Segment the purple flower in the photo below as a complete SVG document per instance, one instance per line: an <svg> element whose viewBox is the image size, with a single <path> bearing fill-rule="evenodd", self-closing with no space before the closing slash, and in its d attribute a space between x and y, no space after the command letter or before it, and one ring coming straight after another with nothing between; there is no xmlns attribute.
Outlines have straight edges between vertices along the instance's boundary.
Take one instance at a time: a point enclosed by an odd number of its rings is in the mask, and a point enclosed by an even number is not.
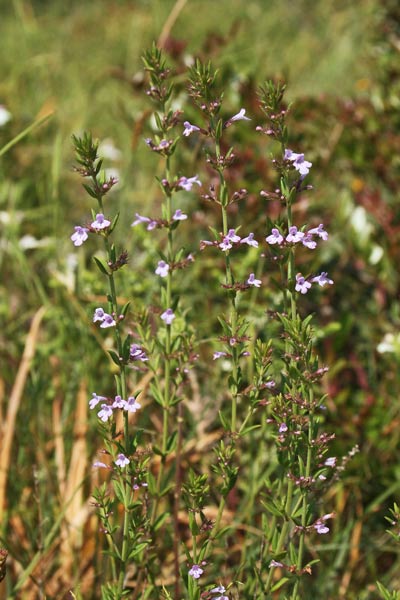
<svg viewBox="0 0 400 600"><path fill-rule="evenodd" d="M325 534L329 532L329 528L323 523L316 523L314 526L318 534Z"/></svg>
<svg viewBox="0 0 400 600"><path fill-rule="evenodd" d="M148 361L148 358L145 352L140 346L136 344L132 344L130 347L130 359L133 360L138 360L143 362Z"/></svg>
<svg viewBox="0 0 400 600"><path fill-rule="evenodd" d="M246 237L241 239L240 243L242 244L245 243L249 245L249 246L258 247L258 240L257 242L254 238L254 234L252 233L248 233L250 234Z"/></svg>
<svg viewBox="0 0 400 600"><path fill-rule="evenodd" d="M310 249L315 249L317 245L317 244L313 239L309 232L305 234L301 241L303 245L309 248Z"/></svg>
<svg viewBox="0 0 400 600"><path fill-rule="evenodd" d="M147 223L147 227L146 229L150 231L150 230L154 229L157 225L157 221L153 220L148 217L142 216L137 213L135 214L136 218L134 222L132 222L131 226L135 226L142 223Z"/></svg>
<svg viewBox="0 0 400 600"><path fill-rule="evenodd" d="M94 314L93 318L93 322L101 321L100 322L100 326L101 328L105 328L112 327L116 325L116 323L114 319L111 315L107 313L101 308L96 308Z"/></svg>
<svg viewBox="0 0 400 600"><path fill-rule="evenodd" d="M278 433L283 433L287 432L288 428L286 424L287 423L281 423L278 430L280 432Z"/></svg>
<svg viewBox="0 0 400 600"><path fill-rule="evenodd" d="M312 163L305 160L303 153L298 154L289 149L286 149L284 155L284 159L292 162L295 169L299 172L302 177L305 177L309 172L310 167L311 169Z"/></svg>
<svg viewBox="0 0 400 600"><path fill-rule="evenodd" d="M172 309L170 308L169 308L161 314L161 318L167 325L171 325L173 320L175 319L175 314L174 314Z"/></svg>
<svg viewBox="0 0 400 600"><path fill-rule="evenodd" d="M106 404L102 404L101 406L101 410L97 413L98 418L104 422L108 421L108 419L112 416L113 412L113 408Z"/></svg>
<svg viewBox="0 0 400 600"><path fill-rule="evenodd" d="M170 267L169 266L165 261L162 260L158 262L158 265L155 271L155 275L156 274L163 278L166 277L167 277L169 270Z"/></svg>
<svg viewBox="0 0 400 600"><path fill-rule="evenodd" d="M325 460L324 465L326 466L333 467L331 468L335 467L337 459L336 457L330 457Z"/></svg>
<svg viewBox="0 0 400 600"><path fill-rule="evenodd" d="M313 283L317 283L321 286L323 287L326 285L331 285L334 283L333 280L329 279L326 272L321 272L321 274L312 278L311 280Z"/></svg>
<svg viewBox="0 0 400 600"><path fill-rule="evenodd" d="M184 129L183 134L184 136L188 136L192 133L199 131L200 131L200 128L194 125L193 125L188 121L184 121L183 126L184 124Z"/></svg>
<svg viewBox="0 0 400 600"><path fill-rule="evenodd" d="M84 227L79 226L75 226L74 229L75 232L72 234L70 238L73 242L76 247L81 246L88 238L88 229Z"/></svg>
<svg viewBox="0 0 400 600"><path fill-rule="evenodd" d="M115 462L115 464L121 468L123 468L129 464L130 462L130 461L123 453L119 453L117 459Z"/></svg>
<svg viewBox="0 0 400 600"><path fill-rule="evenodd" d="M203 572L204 572L202 568L199 565L195 564L194 564L189 571L189 575L195 579L199 579Z"/></svg>
<svg viewBox="0 0 400 600"><path fill-rule="evenodd" d="M261 280L255 278L255 277L254 273L251 273L247 281L247 284L252 286L259 287L261 286Z"/></svg>
<svg viewBox="0 0 400 600"><path fill-rule="evenodd" d="M128 397L128 399L125 403L124 407L126 411L134 413L140 408L141 408L141 404L137 402L136 398L132 396L133 397Z"/></svg>
<svg viewBox="0 0 400 600"><path fill-rule="evenodd" d="M218 358L226 357L228 354L226 352L222 351L217 351L213 353L213 360L220 359Z"/></svg>
<svg viewBox="0 0 400 600"><path fill-rule="evenodd" d="M113 403L112 406L113 410L114 409L118 408L123 409L126 401L119 395L117 395L117 397L116 395Z"/></svg>
<svg viewBox="0 0 400 600"><path fill-rule="evenodd" d="M104 463L100 461L96 461L92 464L92 468L108 468L108 466Z"/></svg>
<svg viewBox="0 0 400 600"><path fill-rule="evenodd" d="M302 240L303 239L305 234L303 232L299 231L298 230L296 226L292 226L289 228L289 232L286 237L286 241L290 243L296 243Z"/></svg>
<svg viewBox="0 0 400 600"><path fill-rule="evenodd" d="M109 314L105 313L104 318L101 324L100 323L100 328L107 328L116 326L116 322L113 317Z"/></svg>
<svg viewBox="0 0 400 600"><path fill-rule="evenodd" d="M110 221L106 219L102 213L98 213L100 214L97 214L95 219L96 220L91 223L91 228L95 230L96 231L100 231L107 228L111 225Z"/></svg>
<svg viewBox="0 0 400 600"><path fill-rule="evenodd" d="M96 308L94 314L93 318L93 322L102 321L103 321L105 314L106 314L102 308Z"/></svg>
<svg viewBox="0 0 400 600"><path fill-rule="evenodd" d="M280 561L271 560L269 566L269 568L276 567L282 567L284 566L283 563L279 562Z"/></svg>
<svg viewBox="0 0 400 600"><path fill-rule="evenodd" d="M273 380L271 380L265 383L265 387L271 389L275 388L276 384L277 383Z"/></svg>
<svg viewBox="0 0 400 600"><path fill-rule="evenodd" d="M311 288L311 283L304 278L299 272L296 276L296 282L295 289L296 291L301 293L302 294L306 294L309 288Z"/></svg>
<svg viewBox="0 0 400 600"><path fill-rule="evenodd" d="M322 239L326 241L328 238L328 234L324 229L324 228L323 224L318 224L320 225L316 228L311 229L306 233L312 235L316 235Z"/></svg>
<svg viewBox="0 0 400 600"><path fill-rule="evenodd" d="M275 244L279 244L279 245L283 242L284 238L283 237L277 228L273 228L271 233L272 234L267 237L266 238L266 242L271 245Z"/></svg>
<svg viewBox="0 0 400 600"><path fill-rule="evenodd" d="M226 590L224 586L220 585L222 586L218 586L210 590L210 593L214 594L216 593L220 594L224 594ZM224 595L218 595L213 598L213 600L229 600L228 596Z"/></svg>
<svg viewBox="0 0 400 600"><path fill-rule="evenodd" d="M234 229L229 229L228 233L226 235L223 239L223 240L219 245L220 248L225 251L230 249L231 247L232 249L232 243L237 243L241 241L241 237L236 234Z"/></svg>
<svg viewBox="0 0 400 600"><path fill-rule="evenodd" d="M92 393L92 397L89 401L89 407L91 410L95 408L99 402L106 401L107 399L106 397L100 396L95 393Z"/></svg>
<svg viewBox="0 0 400 600"><path fill-rule="evenodd" d="M183 214L181 209L177 209L172 217L172 220L177 221L187 220L187 216L184 212Z"/></svg>
<svg viewBox="0 0 400 600"><path fill-rule="evenodd" d="M242 109L240 109L239 113L236 114L229 119L230 122L233 122L243 120L251 120L251 119L245 116L246 111L243 107Z"/></svg>
<svg viewBox="0 0 400 600"><path fill-rule="evenodd" d="M202 185L197 175L195 176L190 178L182 177L178 180L178 186L185 190L186 191L191 191L192 188L195 183L199 186L201 186Z"/></svg>
<svg viewBox="0 0 400 600"><path fill-rule="evenodd" d="M319 518L314 524L313 526L316 530L318 534L325 534L329 532L329 528L325 525L325 521L334 517L334 513L328 513Z"/></svg>

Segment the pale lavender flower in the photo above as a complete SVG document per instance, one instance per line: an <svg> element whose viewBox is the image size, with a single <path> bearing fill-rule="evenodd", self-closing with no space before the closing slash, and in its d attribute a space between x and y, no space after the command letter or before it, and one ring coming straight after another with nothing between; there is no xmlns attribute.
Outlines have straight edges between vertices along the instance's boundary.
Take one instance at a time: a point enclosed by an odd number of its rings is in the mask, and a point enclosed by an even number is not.
<svg viewBox="0 0 400 600"><path fill-rule="evenodd" d="M103 321L104 317L106 313L105 312L102 308L96 308L94 312L93 321L93 322L102 321Z"/></svg>
<svg viewBox="0 0 400 600"><path fill-rule="evenodd" d="M114 403L113 401L112 408L114 409L118 408L123 409L125 406L125 402L126 402L120 395L116 395L118 396L115 396Z"/></svg>
<svg viewBox="0 0 400 600"><path fill-rule="evenodd" d="M329 528L323 523L316 523L314 526L318 534L325 534L329 532Z"/></svg>
<svg viewBox="0 0 400 600"><path fill-rule="evenodd" d="M279 245L283 242L284 238L283 237L277 228L273 228L270 235L266 237L266 242L271 245L275 244L279 244Z"/></svg>
<svg viewBox="0 0 400 600"><path fill-rule="evenodd" d="M115 462L115 464L121 468L123 468L129 464L130 462L129 458L127 458L123 453L119 453L117 459Z"/></svg>
<svg viewBox="0 0 400 600"><path fill-rule="evenodd" d="M100 326L101 328L105 328L112 327L116 325L116 323L114 319L111 315L107 313L101 308L97 308L94 313L93 320L93 322L100 322Z"/></svg>
<svg viewBox="0 0 400 600"><path fill-rule="evenodd" d="M282 567L284 566L283 563L279 562L280 561L271 560L269 564L269 568L276 567Z"/></svg>
<svg viewBox="0 0 400 600"><path fill-rule="evenodd" d="M95 220L91 224L91 228L97 231L100 231L107 228L111 225L111 222L107 219L106 219L102 213L97 213L96 216Z"/></svg>
<svg viewBox="0 0 400 600"><path fill-rule="evenodd" d="M310 233L308 232L307 232L302 239L301 242L303 245L312 250L316 248L317 244L313 239Z"/></svg>
<svg viewBox="0 0 400 600"><path fill-rule="evenodd" d="M329 528L326 526L325 521L334 517L336 515L333 513L328 513L319 518L314 524L313 526L316 530L318 534L325 534L329 532Z"/></svg>
<svg viewBox="0 0 400 600"><path fill-rule="evenodd" d="M232 122L243 120L251 120L250 118L245 116L246 111L243 107L239 112L230 118L229 121Z"/></svg>
<svg viewBox="0 0 400 600"><path fill-rule="evenodd" d="M151 221L151 219L149 217L143 216L138 213L135 213L136 218L134 222L132 222L131 226L135 226L142 223L150 223Z"/></svg>
<svg viewBox="0 0 400 600"><path fill-rule="evenodd" d="M91 410L95 408L99 402L102 402L107 400L107 398L96 394L97 393L92 393L92 397L89 401L89 407Z"/></svg>
<svg viewBox="0 0 400 600"><path fill-rule="evenodd" d="M172 220L176 221L180 221L185 220L188 218L186 214L181 212L183 211L181 209L177 209L172 217Z"/></svg>
<svg viewBox="0 0 400 600"><path fill-rule="evenodd" d="M299 231L298 230L296 226L292 226L289 228L289 232L286 237L286 241L290 243L296 243L303 240L305 234L303 232Z"/></svg>
<svg viewBox="0 0 400 600"><path fill-rule="evenodd" d="M327 466L332 467L332 468L336 466L337 458L335 457L330 457L325 460L324 465Z"/></svg>
<svg viewBox="0 0 400 600"><path fill-rule="evenodd" d="M100 461L96 461L92 464L92 468L108 468L108 465Z"/></svg>
<svg viewBox="0 0 400 600"><path fill-rule="evenodd" d="M116 326L116 322L114 318L109 314L108 313L104 313L104 318L100 325L100 328L107 328Z"/></svg>
<svg viewBox="0 0 400 600"><path fill-rule="evenodd" d="M285 149L284 159L289 160L293 163L294 168L299 172L302 177L304 177L308 174L312 164L311 162L305 160L303 153L298 154L289 149Z"/></svg>
<svg viewBox="0 0 400 600"><path fill-rule="evenodd" d="M224 594L226 590L224 586L220 585L210 590L210 593L215 594L215 593L220 594L220 595L213 597L213 600L229 600L228 596L224 595Z"/></svg>
<svg viewBox="0 0 400 600"><path fill-rule="evenodd" d="M167 325L171 325L173 320L175 319L175 314L174 314L172 309L170 308L169 308L161 314L161 318Z"/></svg>
<svg viewBox="0 0 400 600"><path fill-rule="evenodd" d="M147 225L146 229L149 231L154 229L157 225L157 221L152 219L148 217L143 216L137 213L135 214L136 218L135 220L131 225L132 227L137 225L139 224L143 224L147 223Z"/></svg>
<svg viewBox="0 0 400 600"><path fill-rule="evenodd" d="M226 235L223 239L223 240L219 245L220 248L225 251L231 248L232 248L232 243L237 243L241 241L241 237L236 234L234 229L229 229L228 233Z"/></svg>
<svg viewBox="0 0 400 600"><path fill-rule="evenodd" d="M200 128L192 124L188 121L184 121L183 126L184 124L184 129L183 134L184 136L188 136L192 133L199 131L200 131Z"/></svg>
<svg viewBox="0 0 400 600"><path fill-rule="evenodd" d="M138 360L142 362L144 362L148 361L148 358L145 352L139 345L135 344L131 344L130 349L130 359L133 360Z"/></svg>
<svg viewBox="0 0 400 600"><path fill-rule="evenodd" d="M241 239L240 244L248 244L249 246L258 247L258 241L254 239L254 233L248 233L250 234L246 237Z"/></svg>
<svg viewBox="0 0 400 600"><path fill-rule="evenodd" d="M304 278L299 272L296 276L296 282L295 289L296 291L301 293L302 294L306 294L309 288L310 290L311 286L311 283Z"/></svg>
<svg viewBox="0 0 400 600"><path fill-rule="evenodd" d="M125 403L124 408L126 411L134 413L139 409L141 408L141 403L137 402L136 398L132 396L133 397L128 397L128 399Z"/></svg>
<svg viewBox="0 0 400 600"><path fill-rule="evenodd" d="M323 224L318 224L320 225L316 228L313 228L308 231L307 234L314 235L316 235L322 239L326 241L328 238L328 232L325 231L324 228Z"/></svg>
<svg viewBox="0 0 400 600"><path fill-rule="evenodd" d="M108 421L108 420L113 414L113 408L106 404L102 404L101 406L101 410L97 413L98 418L104 422Z"/></svg>
<svg viewBox="0 0 400 600"><path fill-rule="evenodd" d="M88 238L88 229L84 227L79 226L75 226L74 228L74 232L71 236L70 238L73 242L76 247L81 246Z"/></svg>
<svg viewBox="0 0 400 600"><path fill-rule="evenodd" d="M217 351L213 353L213 360L220 359L218 358L226 357L227 355L227 353L223 351Z"/></svg>
<svg viewBox="0 0 400 600"><path fill-rule="evenodd" d="M280 434L281 433L284 433L288 431L288 427L287 427L286 423L281 423L278 430Z"/></svg>
<svg viewBox="0 0 400 600"><path fill-rule="evenodd" d="M185 190L186 191L191 191L192 188L195 183L199 186L201 186L202 185L197 175L195 176L190 178L182 177L178 180L178 186Z"/></svg>
<svg viewBox="0 0 400 600"><path fill-rule="evenodd" d="M158 262L158 265L155 271L155 275L156 274L163 278L167 277L170 268L169 265L164 261L162 260Z"/></svg>
<svg viewBox="0 0 400 600"><path fill-rule="evenodd" d="M251 273L247 281L247 284L252 286L259 287L261 286L262 281L258 279L256 279L254 273Z"/></svg>
<svg viewBox="0 0 400 600"><path fill-rule="evenodd" d="M189 571L189 575L193 578L198 580L204 571L199 565L195 564L194 564Z"/></svg>
<svg viewBox="0 0 400 600"><path fill-rule="evenodd" d="M271 380L267 382L266 381L265 386L267 388L272 389L276 387L276 382L273 380Z"/></svg>
<svg viewBox="0 0 400 600"><path fill-rule="evenodd" d="M312 278L311 281L314 283L318 283L322 288L326 285L332 285L334 282L327 276L327 272L321 272L321 274Z"/></svg>

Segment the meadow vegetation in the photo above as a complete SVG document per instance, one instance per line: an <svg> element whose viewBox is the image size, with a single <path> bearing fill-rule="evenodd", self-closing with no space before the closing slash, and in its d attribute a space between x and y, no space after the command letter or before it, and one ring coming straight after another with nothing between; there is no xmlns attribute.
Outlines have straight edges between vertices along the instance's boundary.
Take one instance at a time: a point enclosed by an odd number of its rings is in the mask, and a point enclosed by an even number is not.
<svg viewBox="0 0 400 600"><path fill-rule="evenodd" d="M100 0L96 2L14 0L2 8L0 75L0 542L8 553L6 574L0 586L4 598L175 598L334 598L365 600L400 598L399 516L400 474L400 273L400 213L398 208L400 152L400 11L395 0L269 2L261 0ZM265 241L275 227L286 237L293 224L311 231L322 222L329 239L315 232L316 250L298 240L275 245ZM111 419L100 419L92 396L135 398ZM298 271L310 278L325 271L334 283L302 291ZM286 150L304 154L313 165L306 174ZM76 226L84 227L89 238L76 248L70 238ZM320 456L309 451L317 431L326 434ZM165 78L173 87L172 97L158 95ZM170 137L178 142L174 151L159 144ZM275 114L282 115L281 130L274 129ZM161 60L153 46L154 39L163 51ZM103 226L101 213L113 223Z"/></svg>

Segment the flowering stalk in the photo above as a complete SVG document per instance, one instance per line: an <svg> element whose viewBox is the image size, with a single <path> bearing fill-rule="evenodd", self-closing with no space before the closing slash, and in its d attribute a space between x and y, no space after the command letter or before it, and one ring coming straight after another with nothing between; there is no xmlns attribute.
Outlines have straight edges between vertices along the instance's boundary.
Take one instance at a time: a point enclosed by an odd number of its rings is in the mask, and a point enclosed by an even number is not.
<svg viewBox="0 0 400 600"><path fill-rule="evenodd" d="M94 394L88 405L93 409L102 404L97 416L103 424L102 433L106 449L105 453L112 457L114 468L100 461L95 462L93 467L112 469L115 499L123 505L122 539L118 540L118 526L112 517L114 499L110 499L106 484L94 492L95 501L103 527L103 531L109 542L111 559L112 581L104 587L105 598L121 598L124 592L124 584L131 545L139 538L131 529L131 507L133 500L133 490L130 477L136 472L130 457L136 452L137 436L131 436L129 430L129 414L137 411L141 407L134 396L128 397L127 368L131 352L130 337L122 338L120 327L126 315L129 304L119 309L115 279L115 273L127 263L127 252L123 251L118 255L114 244L109 240L118 220L118 213L111 222L104 214L104 197L117 182L115 178L108 178L101 176L102 161L98 156L98 144L93 141L90 134L84 134L83 138L73 137L78 163L77 172L90 180L90 184L83 184L88 194L97 201L97 212L93 211L92 222L86 227L77 226L71 238L75 246L81 246L92 233L102 237L107 260L96 257L94 259L99 270L108 280L108 313L101 307L96 308L92 321L102 329L112 329L115 335L116 350L108 351L118 370L116 377L116 396L112 399ZM122 413L123 433L121 438L114 421Z"/></svg>
<svg viewBox="0 0 400 600"><path fill-rule="evenodd" d="M171 168L171 160L179 138L171 139L172 130L180 120L181 111L173 111L170 107L170 100L174 87L168 83L170 73L160 50L155 46L143 56L145 68L149 75L150 85L147 93L156 103L158 110L154 114L157 130L155 140L147 139L146 143L151 150L161 156L166 163L160 184L164 199L161 219L153 220L139 215L133 226L140 222L147 222L147 229L167 228L166 249L162 255L155 272L164 282L161 293L162 311L161 318L164 324L165 336L158 344L163 366L163 379L161 380L157 368L158 360L154 364L155 382L152 387L154 397L161 407L163 416L161 447L157 451L162 458L153 492L156 497L152 507L151 522L153 526L159 516L158 511L161 498L168 493L170 474L165 474L166 461L169 454L175 451L175 483L173 512L174 532L175 595L179 597L179 538L178 517L180 498L180 459L182 443L182 415L181 398L178 394L178 388L184 377L185 369L183 365L189 361L191 353L187 332L173 333L173 323L176 317L175 312L178 302L173 287L173 271L189 266L193 259L191 254L184 258L181 251L176 251L175 232L181 221L187 220L187 215L180 209L173 209L173 196L180 190L190 191L194 185L202 185L197 177L182 177L173 179ZM172 410L178 405L174 416Z"/></svg>
<svg viewBox="0 0 400 600"><path fill-rule="evenodd" d="M261 106L269 121L267 128L257 128L279 142L281 149L281 157L273 161L280 177L280 189L273 194L263 192L264 196L279 197L285 208L286 222L284 229L274 228L266 239L271 248L284 253L281 268L283 291L283 312L278 315L285 339L284 356L285 369L281 384L281 391L275 395L272 403L272 422L278 425L277 448L280 462L283 469L274 487L276 494L264 505L273 517L266 532L269 543L264 549L270 556L269 572L263 591L268 594L287 581L289 577L283 577L277 584L273 582L274 569L279 568L294 576L291 596L292 600L300 598L300 578L303 573L311 573L312 561L304 565L305 555L305 536L313 530L322 535L330 530L324 522L334 515L325 515L313 521L312 500L321 489L326 478L323 457L328 448L328 443L332 436L318 433L318 421L317 412L324 398L315 396L314 386L326 370L318 368L318 361L313 352L313 338L309 317L304 319L300 316L297 301L298 296L307 293L313 282L322 286L333 283L325 273L312 277L304 277L301 273L295 274L295 263L296 251L299 245L314 251L319 239L326 240L328 236L322 225L306 230L293 224L292 207L299 194L309 189L303 182L312 165L302 154L298 154L287 148L288 135L285 120L287 111L283 106L284 86L275 86L270 81L260 91ZM290 557L291 564L282 562L286 557Z"/></svg>

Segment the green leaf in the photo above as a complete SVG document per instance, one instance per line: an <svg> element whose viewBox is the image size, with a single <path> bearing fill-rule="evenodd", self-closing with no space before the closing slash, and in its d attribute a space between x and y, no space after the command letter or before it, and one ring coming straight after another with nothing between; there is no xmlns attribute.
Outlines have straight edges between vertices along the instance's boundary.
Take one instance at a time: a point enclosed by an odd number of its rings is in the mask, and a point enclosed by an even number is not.
<svg viewBox="0 0 400 600"><path fill-rule="evenodd" d="M100 271L104 274L108 276L110 273L108 269L108 266L105 260L103 259L97 258L99 257L94 256L93 259Z"/></svg>
<svg viewBox="0 0 400 600"><path fill-rule="evenodd" d="M271 588L271 592L272 592L279 590L288 580L289 582L289 578L285 577L283 577Z"/></svg>
<svg viewBox="0 0 400 600"><path fill-rule="evenodd" d="M109 350L108 353L115 364L119 367L121 367L121 363L122 364L119 356L117 352L113 350Z"/></svg>

